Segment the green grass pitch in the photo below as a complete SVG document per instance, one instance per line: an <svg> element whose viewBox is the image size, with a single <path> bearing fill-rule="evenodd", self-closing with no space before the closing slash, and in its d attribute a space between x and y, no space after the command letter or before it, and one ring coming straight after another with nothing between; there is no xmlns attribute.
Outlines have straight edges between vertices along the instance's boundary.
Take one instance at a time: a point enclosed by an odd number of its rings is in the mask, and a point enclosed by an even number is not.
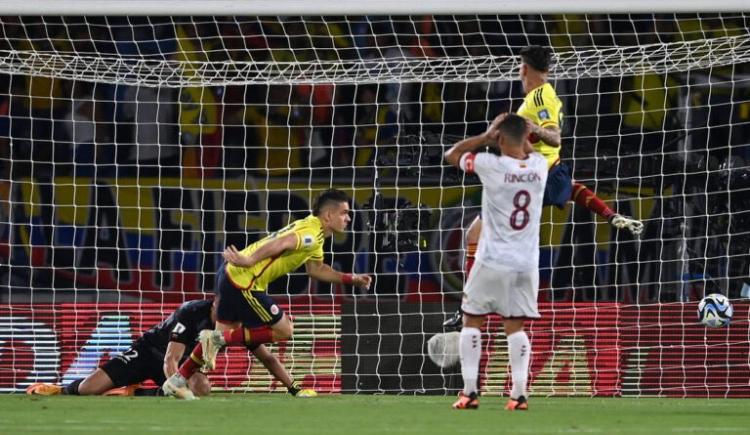
<svg viewBox="0 0 750 435"><path fill-rule="evenodd" d="M158 433L181 434L323 434L327 435L384 434L558 434L565 433L628 434L701 434L750 433L750 399L712 399L532 398L529 412L509 412L502 410L506 399L495 397L482 397L480 410L455 411L449 408L454 398L440 396L326 395L311 399L301 399L279 394L214 395L191 403L168 398L132 397L35 397L20 395L0 395L0 434L151 434Z"/></svg>

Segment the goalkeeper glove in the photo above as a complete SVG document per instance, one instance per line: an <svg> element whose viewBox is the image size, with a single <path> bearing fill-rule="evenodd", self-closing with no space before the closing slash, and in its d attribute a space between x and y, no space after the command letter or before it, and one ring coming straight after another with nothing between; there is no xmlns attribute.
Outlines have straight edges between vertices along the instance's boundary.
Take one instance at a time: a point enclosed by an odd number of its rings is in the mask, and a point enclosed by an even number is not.
<svg viewBox="0 0 750 435"><path fill-rule="evenodd" d="M303 398L309 398L317 396L317 392L311 389L304 389L301 384L297 381L293 381L292 386L287 387L289 393L296 397Z"/></svg>

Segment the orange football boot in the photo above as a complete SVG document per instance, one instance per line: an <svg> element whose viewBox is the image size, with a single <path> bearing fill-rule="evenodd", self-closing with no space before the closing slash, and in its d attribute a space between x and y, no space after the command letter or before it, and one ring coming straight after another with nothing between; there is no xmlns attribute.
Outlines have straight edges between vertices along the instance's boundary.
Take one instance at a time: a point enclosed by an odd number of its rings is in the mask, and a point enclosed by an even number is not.
<svg viewBox="0 0 750 435"><path fill-rule="evenodd" d="M511 398L505 405L505 409L509 411L514 411L519 410L524 411L528 410L528 402L525 396L520 396L516 399Z"/></svg>
<svg viewBox="0 0 750 435"><path fill-rule="evenodd" d="M459 392L458 399L452 406L453 409L477 409L479 406L479 402L478 397L476 393L472 393L467 396L463 392Z"/></svg>
<svg viewBox="0 0 750 435"><path fill-rule="evenodd" d="M63 387L57 385L45 383L35 383L26 388L26 394L31 395L38 395L47 396L58 395L62 393Z"/></svg>

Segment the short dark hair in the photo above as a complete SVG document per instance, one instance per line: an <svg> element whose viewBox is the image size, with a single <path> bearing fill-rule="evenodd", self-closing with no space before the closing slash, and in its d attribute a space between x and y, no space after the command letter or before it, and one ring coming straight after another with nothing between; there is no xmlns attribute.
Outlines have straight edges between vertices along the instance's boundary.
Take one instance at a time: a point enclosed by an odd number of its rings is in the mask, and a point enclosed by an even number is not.
<svg viewBox="0 0 750 435"><path fill-rule="evenodd" d="M552 59L552 50L549 48L536 45L530 45L521 49L520 54L522 62L530 66L534 69L541 72L548 72Z"/></svg>
<svg viewBox="0 0 750 435"><path fill-rule="evenodd" d="M523 144L526 139L528 131L527 130L527 124L525 118L515 114L508 114L506 118L498 125L498 129L501 135L503 135L509 138L518 144Z"/></svg>
<svg viewBox="0 0 750 435"><path fill-rule="evenodd" d="M349 198L347 194L340 190L332 188L321 192L314 202L312 214L315 216L319 216L321 209L333 203L339 203L348 202Z"/></svg>

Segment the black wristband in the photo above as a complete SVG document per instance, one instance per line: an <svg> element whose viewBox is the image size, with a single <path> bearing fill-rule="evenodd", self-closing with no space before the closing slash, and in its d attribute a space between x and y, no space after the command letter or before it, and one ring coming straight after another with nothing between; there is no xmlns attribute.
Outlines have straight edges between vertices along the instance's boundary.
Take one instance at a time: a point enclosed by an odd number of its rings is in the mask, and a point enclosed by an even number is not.
<svg viewBox="0 0 750 435"><path fill-rule="evenodd" d="M289 393L293 395L294 396L296 396L302 388L301 389L301 384L297 381L293 381L291 386L287 387Z"/></svg>

